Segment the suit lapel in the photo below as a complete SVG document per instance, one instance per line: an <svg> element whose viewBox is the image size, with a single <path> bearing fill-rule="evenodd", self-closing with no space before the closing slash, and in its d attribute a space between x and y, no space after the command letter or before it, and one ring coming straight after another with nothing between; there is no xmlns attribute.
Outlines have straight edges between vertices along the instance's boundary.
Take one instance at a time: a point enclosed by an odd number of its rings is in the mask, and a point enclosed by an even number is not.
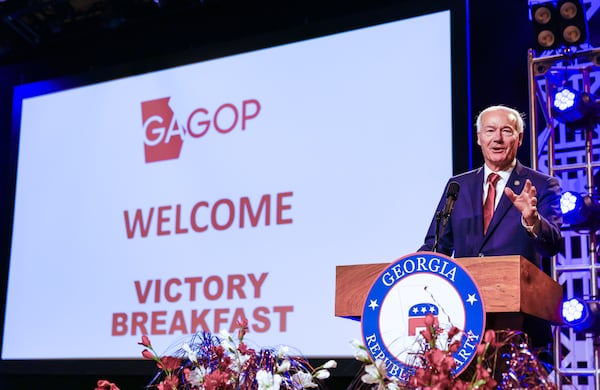
<svg viewBox="0 0 600 390"><path fill-rule="evenodd" d="M472 240L480 240L483 246L483 193L484 171L483 166L476 171L476 172L469 190L470 199L468 199L469 204L471 205L476 213L476 217L474 221ZM478 244L477 241L472 245L477 248Z"/></svg>

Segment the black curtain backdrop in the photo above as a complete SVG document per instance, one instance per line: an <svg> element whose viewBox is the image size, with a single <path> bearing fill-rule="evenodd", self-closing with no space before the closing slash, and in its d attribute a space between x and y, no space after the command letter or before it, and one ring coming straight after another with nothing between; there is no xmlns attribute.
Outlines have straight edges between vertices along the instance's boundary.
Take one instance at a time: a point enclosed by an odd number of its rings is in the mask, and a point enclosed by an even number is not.
<svg viewBox="0 0 600 390"><path fill-rule="evenodd" d="M251 34L258 35L281 30L294 25L301 25L308 20L323 20L341 13L355 13L374 5L405 3L409 6L410 1L336 2L307 6L307 2L292 2L284 8L273 5L261 9L261 2L242 2L234 11L217 7L212 14L194 22L195 30L188 30L189 21L179 19L171 21L170 28L178 31L177 40L167 35L160 28L152 29L138 26L138 31L125 40L109 32L92 36L83 36L67 47L49 45L47 49L35 51L12 63L0 63L0 199L2 220L0 227L0 272L7 272L12 206L14 191L14 163L11 159L10 126L12 89L15 85L70 75L111 66L120 66L122 72L127 73L127 63L145 58L158 58L167 66L180 52L193 49L195 45L209 44L214 45ZM481 110L490 104L506 104L524 112L528 112L527 49L533 45L533 34L529 19L527 2L512 0L504 1L472 0L468 2L470 29L470 106L460 108L473 117ZM99 367L83 369L75 375L57 370L51 374L37 372L35 365L16 373L0 373L0 389L93 389L97 380ZM123 389L142 389L155 370L151 362L133 372L120 372L118 367L107 367L106 379L116 382ZM332 390L347 387L360 365L350 363L341 371L332 370L333 377L327 382ZM471 150L461 151L472 155L473 167L483 164L478 145L474 141ZM529 165L529 139L527 135L518 157ZM5 286L0 286L0 299L4 300ZM595 40L595 30L590 23L592 40Z"/></svg>
<svg viewBox="0 0 600 390"><path fill-rule="evenodd" d="M501 104L507 105L527 114L529 109L527 59L528 50L533 44L533 30L529 19L527 2L514 0L493 2L482 0L472 0L470 6L471 50L471 105L473 117L473 121L478 112L490 105ZM530 149L529 132L526 130L523 144L517 157L528 166L530 162ZM472 153L475 168L483 163L483 159L479 150L479 146L474 143Z"/></svg>

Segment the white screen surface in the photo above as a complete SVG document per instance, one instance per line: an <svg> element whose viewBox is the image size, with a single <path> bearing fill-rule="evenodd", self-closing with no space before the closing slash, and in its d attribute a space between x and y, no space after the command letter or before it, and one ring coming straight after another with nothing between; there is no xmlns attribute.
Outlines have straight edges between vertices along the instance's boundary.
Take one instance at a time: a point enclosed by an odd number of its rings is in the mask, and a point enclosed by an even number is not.
<svg viewBox="0 0 600 390"><path fill-rule="evenodd" d="M351 340L360 338L360 323L334 316L336 265L389 262L419 248L444 184L452 172L450 12L442 12L315 39L25 99L22 108L13 234L2 355L3 359L117 358L140 357L139 339L146 333L158 351L205 325L207 331L232 330L237 318L248 317L250 329L247 339L260 346L289 345L307 356L352 356Z"/></svg>

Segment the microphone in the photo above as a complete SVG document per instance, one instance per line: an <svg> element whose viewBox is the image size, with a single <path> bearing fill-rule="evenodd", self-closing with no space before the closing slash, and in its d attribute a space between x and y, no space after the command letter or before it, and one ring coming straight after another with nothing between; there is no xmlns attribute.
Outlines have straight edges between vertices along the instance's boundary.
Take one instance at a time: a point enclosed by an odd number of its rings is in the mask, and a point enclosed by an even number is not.
<svg viewBox="0 0 600 390"><path fill-rule="evenodd" d="M446 203L442 211L436 212L436 224L435 241L433 247L433 253L438 251L439 240L443 233L449 218L453 210L454 204L458 196L459 191L460 187L459 183L453 181L448 184L446 195ZM441 221L441 227L439 226Z"/></svg>
<svg viewBox="0 0 600 390"><path fill-rule="evenodd" d="M459 183L453 181L448 184L446 195L446 203L442 212L441 215L443 219L447 220L450 216L453 210L454 204L458 196L459 191L460 187Z"/></svg>

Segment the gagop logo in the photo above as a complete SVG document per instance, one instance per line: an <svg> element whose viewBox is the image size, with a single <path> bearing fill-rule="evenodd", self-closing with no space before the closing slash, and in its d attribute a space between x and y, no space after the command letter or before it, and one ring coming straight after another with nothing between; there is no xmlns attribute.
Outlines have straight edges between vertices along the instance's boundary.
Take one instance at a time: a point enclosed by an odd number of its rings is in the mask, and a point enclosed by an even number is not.
<svg viewBox="0 0 600 390"><path fill-rule="evenodd" d="M249 121L257 117L261 110L261 103L256 99L245 99L238 105L231 103L223 103L212 111L204 107L199 107L193 110L187 117L186 121L182 123L178 122L174 112L169 104L170 96L142 102L142 120L144 135L144 151L146 163L177 159L180 155L184 141L190 139L200 139L212 131L218 134L226 135L236 130L245 131Z"/></svg>

